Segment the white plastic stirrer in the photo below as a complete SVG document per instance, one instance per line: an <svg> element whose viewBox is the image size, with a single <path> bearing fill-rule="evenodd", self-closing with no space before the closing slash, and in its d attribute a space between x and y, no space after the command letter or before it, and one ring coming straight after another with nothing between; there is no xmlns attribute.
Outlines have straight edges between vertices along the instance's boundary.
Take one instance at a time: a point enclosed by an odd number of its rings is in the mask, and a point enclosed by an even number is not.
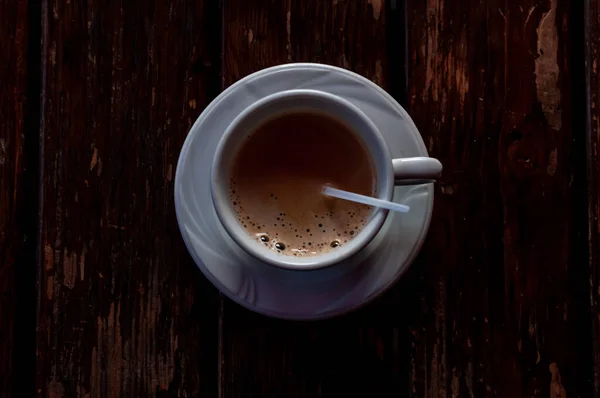
<svg viewBox="0 0 600 398"><path fill-rule="evenodd" d="M410 207L405 205L387 201L380 199L362 195L338 189L327 186L323 187L323 193L324 195L355 202L382 208L387 209L392 211L403 212L405 213L409 211Z"/></svg>

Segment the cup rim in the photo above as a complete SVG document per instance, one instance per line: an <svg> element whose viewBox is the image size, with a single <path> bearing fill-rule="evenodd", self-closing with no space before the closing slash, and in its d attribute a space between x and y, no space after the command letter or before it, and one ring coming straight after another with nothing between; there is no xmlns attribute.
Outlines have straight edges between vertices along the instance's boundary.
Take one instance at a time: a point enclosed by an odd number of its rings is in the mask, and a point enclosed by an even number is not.
<svg viewBox="0 0 600 398"><path fill-rule="evenodd" d="M317 90L303 89L294 89L271 94L255 102L246 108L230 123L220 139L213 158L210 183L210 190L214 208L219 219L225 230L232 240L245 251L257 259L269 265L288 270L316 270L332 266L356 254L369 244L379 231L388 215L388 211L383 209L374 209L374 213L359 233L340 249L319 255L303 257L298 257L277 253L258 244L243 228L233 213L227 192L228 174L231 164L224 164L224 153L230 141L236 134L240 133L239 129L247 118L266 106L282 101L297 99L320 100L348 110L364 124L377 148L365 145L376 163L380 161L380 166L374 165L378 180L378 198L392 200L394 183L391 155L385 140L375 124L361 109L347 100L336 95ZM270 118L275 117L279 114L274 113L253 123L254 127L259 126ZM364 131L359 132L353 127L349 126L363 141ZM338 116L327 114L343 122ZM375 159L379 155L384 159Z"/></svg>

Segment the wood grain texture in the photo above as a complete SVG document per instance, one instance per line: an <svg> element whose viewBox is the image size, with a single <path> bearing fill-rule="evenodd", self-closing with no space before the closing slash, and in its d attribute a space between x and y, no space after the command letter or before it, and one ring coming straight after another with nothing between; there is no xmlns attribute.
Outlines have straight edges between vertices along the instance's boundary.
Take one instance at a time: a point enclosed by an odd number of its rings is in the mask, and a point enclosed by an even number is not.
<svg viewBox="0 0 600 398"><path fill-rule="evenodd" d="M586 77L585 84L587 104L586 109L586 121L588 172L589 189L588 194L589 239L590 249L590 291L593 346L593 377L594 397L600 397L600 220L600 157L598 151L600 140L600 111L599 107L600 95L600 44L598 40L600 36L600 2L596 0L585 0L584 4L585 56L585 65Z"/></svg>
<svg viewBox="0 0 600 398"><path fill-rule="evenodd" d="M0 0L0 68L0 249L0 326L0 390L0 397L11 397L12 386L16 379L15 368L15 327L17 287L17 260L23 244L18 207L22 196L22 176L24 168L23 156L24 148L27 71L27 11L28 5L26 1L19 2Z"/></svg>
<svg viewBox="0 0 600 398"><path fill-rule="evenodd" d="M328 397L332 396L399 397L600 397L600 228L597 224L600 205L598 78L600 7L598 0L584 0L581 20L569 0L466 0L460 3L447 0L223 0L223 11L215 0L106 1L43 0L42 173L42 216L36 375L38 396ZM220 297L193 264L180 238L173 207L173 181L178 152L193 121L220 90L256 70L277 64L302 61L321 62L345 67L368 77L402 101L420 129L431 155L441 159L446 169L438 185L430 234L419 258L395 288L365 308L342 318L312 323L283 322L256 315ZM0 0L0 219L0 323L11 325L16 313L15 297L15 259L21 247L17 206L24 194L22 186L26 79L27 2ZM578 37L572 24L585 21L587 101L588 176L589 247L591 263L576 253L588 229L578 224L578 210L585 202L576 188L585 177L577 167L579 152L577 77ZM15 327L0 328L0 396L4 397L15 381Z"/></svg>
<svg viewBox="0 0 600 398"><path fill-rule="evenodd" d="M402 371L398 353L409 348L393 346L401 333L391 325L387 326L385 317L369 309L341 319L311 323L282 322L256 315L226 300L223 304L220 349L221 397L264 397L383 396L398 395L407 390L408 378ZM383 1L342 0L332 1L300 0L291 1L263 0L243 2L229 0L224 3L224 78L226 86L257 70L280 63L309 61L327 63L351 69L387 88L389 71L386 54L386 15Z"/></svg>
<svg viewBox="0 0 600 398"><path fill-rule="evenodd" d="M225 300L223 307L221 335L221 396L331 396L340 392L366 396L478 396L543 397L590 396L592 386L586 361L591 345L587 327L589 313L579 310L581 294L589 285L574 260L577 232L573 208L583 203L573 193L574 169L571 78L571 8L567 0L486 1L472 0L460 3L438 0L406 2L408 26L408 107L431 153L445 164L444 176L437 186L434 216L427 242L414 266L392 291L364 310L341 319L310 324L281 322L254 315ZM385 36L386 11L393 5L382 1L262 1L225 3L224 79L227 85L256 70L279 63L293 61L325 62L356 70L391 91L401 94L401 87L390 86L390 75L406 71L389 69L390 60L398 55L385 50L394 38ZM396 51L405 50L400 40Z"/></svg>
<svg viewBox="0 0 600 398"><path fill-rule="evenodd" d="M187 253L177 227L173 201L174 171L181 146L191 124L219 89L220 18L218 6L203 0L162 1L70 1L46 0L43 6L45 80L44 95L42 256L37 363L38 395L53 397L72 396L106 397L185 396L216 396L217 322L217 291L205 281Z"/></svg>
<svg viewBox="0 0 600 398"><path fill-rule="evenodd" d="M467 0L457 7L455 2L441 0L409 1L409 110L421 132L431 154L441 159L445 166L442 181L437 185L434 215L428 241L414 267L417 271L422 312L411 325L412 390L415 396L472 396L541 397L590 396L590 380L580 376L588 371L578 360L578 352L587 350L588 334L578 328L580 314L575 290L586 290L586 280L574 277L578 272L573 253L575 232L572 207L584 203L573 198L573 147L571 78L570 74L571 40L569 1L558 0L489 1Z"/></svg>

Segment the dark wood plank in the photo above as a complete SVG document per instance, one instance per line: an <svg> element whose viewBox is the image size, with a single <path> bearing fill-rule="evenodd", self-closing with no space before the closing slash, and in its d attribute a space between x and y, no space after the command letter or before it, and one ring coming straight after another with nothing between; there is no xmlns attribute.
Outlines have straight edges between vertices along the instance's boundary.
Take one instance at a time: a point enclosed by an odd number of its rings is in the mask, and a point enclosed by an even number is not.
<svg viewBox="0 0 600 398"><path fill-rule="evenodd" d="M219 92L220 23L218 3L202 0L112 1L70 1L48 0L44 2L44 59L46 63L44 93L42 256L38 343L38 395L45 396L135 397L140 396L215 396L217 392L217 292L202 276L187 253L177 227L173 201L174 170L183 140L200 111Z"/></svg>
<svg viewBox="0 0 600 398"><path fill-rule="evenodd" d="M415 267L422 313L410 322L412 349L412 390L415 396L463 396L558 397L591 395L587 364L579 362L579 353L589 354L589 329L578 330L582 315L577 291L587 291L587 281L580 274L574 253L576 234L573 208L584 203L582 197L574 198L574 158L585 155L574 152L572 123L571 60L573 56L569 0L484 1L474 0L459 3L441 0L409 0L409 110L421 130L431 154L441 159L445 166L443 178L436 188L436 204L428 241Z"/></svg>
<svg viewBox="0 0 600 398"><path fill-rule="evenodd" d="M588 166L589 195L588 204L590 256L591 273L590 280L591 315L593 343L593 377L594 397L600 397L600 221L600 157L598 153L598 146L600 142L600 111L599 107L600 95L600 44L598 40L600 36L600 2L596 0L586 0L584 2L585 68L586 77L584 90L586 95L587 102L585 118L588 150L587 154Z"/></svg>
<svg viewBox="0 0 600 398"><path fill-rule="evenodd" d="M225 300L223 304L221 335L221 397L300 397L345 396L402 396L409 386L406 371L399 362L400 353L408 348L383 345L383 341L398 342L398 336L405 333L387 326L385 317L372 315L369 310L347 317L323 322L305 323L284 322L259 316ZM229 0L224 5L224 78L226 86L254 71L280 63L309 61L326 63L344 67L358 72L384 87L388 87L389 76L385 22L387 17L383 1L356 1L352 0L322 1L312 0L290 1L260 0L244 2Z"/></svg>
<svg viewBox="0 0 600 398"><path fill-rule="evenodd" d="M587 363L591 346L588 316L580 294L590 285L577 262L577 207L583 203L573 190L582 175L575 175L574 158L583 155L573 143L571 73L573 53L570 3L562 0L486 1L473 0L462 2L408 0L406 5L408 25L408 95L406 103L431 152L446 164L443 178L436 188L435 212L428 241L415 265L392 291L361 312L340 319L309 324L280 322L254 315L225 300L222 317L221 396L330 396L341 392L367 396L552 396L589 396L592 388ZM404 72L389 69L390 59L403 59L396 53L385 54L386 41L398 40L384 34L386 11L373 14L375 1L315 1L277 2L265 0L254 2L225 2L225 80L228 85L252 71L278 63L292 61L326 62L355 69L401 97L401 87L390 86L390 75ZM402 41L395 42L398 53L405 51Z"/></svg>
<svg viewBox="0 0 600 398"><path fill-rule="evenodd" d="M15 355L15 326L17 291L17 262L23 247L22 231L19 214L19 200L22 200L22 177L24 169L24 152L27 74L27 33L28 5L26 1L19 2L0 0L0 77L0 237L0 326L0 396L11 396L12 386L16 379L15 366L17 359Z"/></svg>

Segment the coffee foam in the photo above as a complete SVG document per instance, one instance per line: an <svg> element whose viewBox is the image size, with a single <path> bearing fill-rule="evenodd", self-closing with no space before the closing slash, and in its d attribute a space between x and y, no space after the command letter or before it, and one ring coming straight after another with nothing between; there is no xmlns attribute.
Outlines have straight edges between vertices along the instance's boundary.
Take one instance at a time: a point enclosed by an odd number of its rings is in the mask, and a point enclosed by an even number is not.
<svg viewBox="0 0 600 398"><path fill-rule="evenodd" d="M307 208L299 212L300 205L295 208L296 217L291 217L283 210L286 206L280 202L287 201L270 192L267 203L253 195L245 195L245 202L238 193L238 184L233 178L230 182L230 198L238 221L252 237L265 246L279 253L301 257L312 256L324 254L341 247L357 235L367 222L373 212L371 207L334 198L320 197L323 204L321 212L315 212L314 199L311 208ZM305 198L313 196L310 192L297 192L298 196ZM253 204L257 199L262 203L258 209Z"/></svg>
<svg viewBox="0 0 600 398"><path fill-rule="evenodd" d="M351 130L340 122L329 117L312 113L299 113L280 116L266 122L249 135L240 149L232 166L229 192L230 202L239 222L256 241L277 252L292 256L314 256L333 251L357 236L372 214L372 207L324 196L322 190L324 184L365 195L375 195L376 178L372 160L361 142Z"/></svg>

